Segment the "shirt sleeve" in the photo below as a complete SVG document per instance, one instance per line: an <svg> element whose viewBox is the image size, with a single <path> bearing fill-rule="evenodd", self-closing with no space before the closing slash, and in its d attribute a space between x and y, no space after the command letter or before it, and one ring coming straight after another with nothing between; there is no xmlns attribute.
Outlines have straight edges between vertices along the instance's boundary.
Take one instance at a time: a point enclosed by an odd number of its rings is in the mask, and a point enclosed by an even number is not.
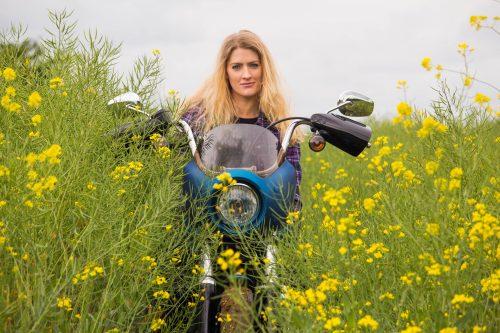
<svg viewBox="0 0 500 333"><path fill-rule="evenodd" d="M181 120L183 120L190 126L192 130L194 135L197 136L201 133L201 123L200 121L201 111L200 107L193 107L189 109L181 116Z"/></svg>
<svg viewBox="0 0 500 333"><path fill-rule="evenodd" d="M294 166L296 173L296 190L294 200L296 207L301 207L301 202L299 188L302 178L302 171L300 163L300 157L301 155L300 146L297 142L296 144L288 147L287 149L285 158Z"/></svg>

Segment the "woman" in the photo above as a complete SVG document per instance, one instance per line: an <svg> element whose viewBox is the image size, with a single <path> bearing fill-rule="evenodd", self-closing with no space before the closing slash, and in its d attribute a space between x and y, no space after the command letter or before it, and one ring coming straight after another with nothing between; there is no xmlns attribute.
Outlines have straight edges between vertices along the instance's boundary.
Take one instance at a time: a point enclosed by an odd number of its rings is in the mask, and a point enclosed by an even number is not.
<svg viewBox="0 0 500 333"><path fill-rule="evenodd" d="M218 54L215 71L188 101L188 109L182 117L192 128L196 136L207 132L215 126L234 123L254 124L264 127L277 120L290 116L288 107L280 87L277 73L269 51L257 35L247 30L242 30L225 38ZM299 143L300 133L296 130L286 153L286 158L294 167L296 171L296 180L295 207L298 211L301 206L299 191L299 186L301 181L300 148ZM280 143L289 122L283 122L269 128L280 141Z"/></svg>

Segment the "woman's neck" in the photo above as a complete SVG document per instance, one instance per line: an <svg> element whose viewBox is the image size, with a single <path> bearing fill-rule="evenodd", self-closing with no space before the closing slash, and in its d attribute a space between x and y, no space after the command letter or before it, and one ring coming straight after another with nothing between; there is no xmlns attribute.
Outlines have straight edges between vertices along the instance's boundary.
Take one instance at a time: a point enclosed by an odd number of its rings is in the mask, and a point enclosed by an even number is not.
<svg viewBox="0 0 500 333"><path fill-rule="evenodd" d="M246 98L239 96L233 96L233 98L236 114L238 118L254 118L258 117L260 112L259 107L259 102L257 98Z"/></svg>

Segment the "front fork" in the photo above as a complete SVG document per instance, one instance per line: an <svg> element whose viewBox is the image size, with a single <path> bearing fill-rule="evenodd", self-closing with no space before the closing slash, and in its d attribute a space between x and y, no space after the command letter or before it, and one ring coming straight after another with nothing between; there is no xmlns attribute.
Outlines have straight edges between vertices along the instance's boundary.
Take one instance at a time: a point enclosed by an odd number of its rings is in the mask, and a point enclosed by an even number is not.
<svg viewBox="0 0 500 333"><path fill-rule="evenodd" d="M201 279L201 286L203 293L204 299L201 304L200 324L200 328L199 332L207 333L216 331L217 323L216 316L218 310L216 304L212 299L216 294L216 283L213 274L213 263L207 248L202 255L202 261L204 272L204 274ZM275 259L276 249L274 245L269 244L266 248L266 266L265 270L268 283L273 284L276 280L276 263Z"/></svg>

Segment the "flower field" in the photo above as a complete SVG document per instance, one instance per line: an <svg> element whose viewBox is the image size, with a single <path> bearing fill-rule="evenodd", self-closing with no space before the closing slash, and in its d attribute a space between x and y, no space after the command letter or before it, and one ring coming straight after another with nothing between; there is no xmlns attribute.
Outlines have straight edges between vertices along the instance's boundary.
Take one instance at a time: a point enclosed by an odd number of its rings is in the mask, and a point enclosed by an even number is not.
<svg viewBox="0 0 500 333"><path fill-rule="evenodd" d="M203 244L216 246L220 236L204 223L203 213L190 215L191 225L185 225L184 199L181 193L182 165L188 160L182 149L159 147L157 135L145 138L154 144L143 146L140 137L133 136L125 149L123 141L112 140L106 133L129 119L106 108L107 101L122 92L132 89L150 101L160 79L161 55L155 49L152 56L139 59L131 75L123 76L112 70L120 49L94 32L77 39L71 17L66 13L49 14L53 26L36 54L23 41L23 29L14 27L0 36L0 332L130 332L145 331L184 332L188 328L201 294L198 285L203 269L199 266ZM465 65L462 87L448 87L444 76L450 71L426 58L421 63L423 70L436 71L436 97L427 109L420 109L407 102L407 82L397 82L404 96L396 107L399 116L389 121L368 120L374 132L372 146L355 159L330 146L316 154L303 145L302 166L305 174L301 188L304 207L302 212L291 212L286 221L291 231L277 239L277 278L270 301L255 311L269 331L304 332L498 332L500 314L500 228L498 220L500 184L497 165L500 136L498 97L470 91L482 86ZM239 253L227 250L218 257L217 264L229 274L242 269ZM470 22L473 29L488 27L488 17L472 16ZM174 90L165 104L177 112L180 99ZM471 47L461 42L457 47L466 64ZM153 111L158 105L148 101L143 107ZM218 321L232 321L227 315ZM267 262L254 264L263 269Z"/></svg>

